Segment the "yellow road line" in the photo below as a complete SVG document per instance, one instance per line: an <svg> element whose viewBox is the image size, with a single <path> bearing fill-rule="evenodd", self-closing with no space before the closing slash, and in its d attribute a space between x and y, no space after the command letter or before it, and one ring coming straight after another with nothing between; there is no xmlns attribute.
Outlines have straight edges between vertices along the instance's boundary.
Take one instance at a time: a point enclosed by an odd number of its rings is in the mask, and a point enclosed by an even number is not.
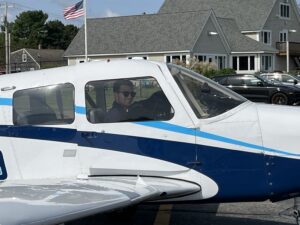
<svg viewBox="0 0 300 225"><path fill-rule="evenodd" d="M160 205L159 209L158 211L153 225L169 225L170 221L171 214L173 206L172 204L167 204L163 205Z"/></svg>

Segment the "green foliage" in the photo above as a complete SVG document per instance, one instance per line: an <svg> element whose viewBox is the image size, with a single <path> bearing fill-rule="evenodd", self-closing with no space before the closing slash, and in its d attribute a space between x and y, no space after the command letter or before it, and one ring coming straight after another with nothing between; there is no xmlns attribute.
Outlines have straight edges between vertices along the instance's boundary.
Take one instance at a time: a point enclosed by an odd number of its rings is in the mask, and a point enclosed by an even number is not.
<svg viewBox="0 0 300 225"><path fill-rule="evenodd" d="M37 49L40 44L43 48L58 49L66 49L69 45L78 31L77 27L73 25L64 25L61 21L57 20L51 21L47 21L48 15L42 11L34 10L36 11L29 11L23 12L19 14L14 22L9 24L9 29L12 35L11 46L12 46L11 50L14 51L21 48L32 48Z"/></svg>
<svg viewBox="0 0 300 225"><path fill-rule="evenodd" d="M57 20L53 21L51 21L47 22L45 28L46 26L47 36L44 38L43 43L43 48L58 49L66 49L69 45L78 31L77 27L73 25L67 25L65 26L61 21Z"/></svg>
<svg viewBox="0 0 300 225"><path fill-rule="evenodd" d="M76 35L79 29L79 28L73 25L66 25L64 29L64 33L63 37L64 43L62 47L62 49L67 49L67 48Z"/></svg>
<svg viewBox="0 0 300 225"><path fill-rule="evenodd" d="M174 63L190 69L209 78L214 77L212 76L217 76L231 74L235 74L236 72L234 69L230 68L226 68L219 70L218 69L216 63L202 62L197 61L199 60L191 59L188 65L185 63L178 60L172 63Z"/></svg>
<svg viewBox="0 0 300 225"><path fill-rule="evenodd" d="M31 48L37 48L40 43L41 45L43 38L45 38L46 32L45 25L47 18L48 20L48 15L42 11L41 10L37 11L28 11L20 13L17 17L12 28L12 32L13 40L20 44L24 47Z"/></svg>

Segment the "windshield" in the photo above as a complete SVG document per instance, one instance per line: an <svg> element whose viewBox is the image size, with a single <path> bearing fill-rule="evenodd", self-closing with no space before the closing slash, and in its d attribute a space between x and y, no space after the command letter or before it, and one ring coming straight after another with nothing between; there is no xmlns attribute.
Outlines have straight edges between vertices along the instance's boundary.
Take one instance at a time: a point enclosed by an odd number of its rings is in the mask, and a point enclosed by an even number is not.
<svg viewBox="0 0 300 225"><path fill-rule="evenodd" d="M168 67L176 82L198 118L210 118L221 114L225 112L234 108L248 100L223 86L219 85L211 80L194 72L179 66L169 64Z"/></svg>

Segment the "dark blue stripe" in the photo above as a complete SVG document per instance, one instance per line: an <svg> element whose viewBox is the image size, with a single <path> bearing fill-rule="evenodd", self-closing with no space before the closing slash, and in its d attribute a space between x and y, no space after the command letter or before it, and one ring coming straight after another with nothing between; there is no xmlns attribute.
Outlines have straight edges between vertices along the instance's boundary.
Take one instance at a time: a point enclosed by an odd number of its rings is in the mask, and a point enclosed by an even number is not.
<svg viewBox="0 0 300 225"><path fill-rule="evenodd" d="M7 173L6 168L3 157L1 150L0 152L0 180L4 180L7 179Z"/></svg>
<svg viewBox="0 0 300 225"><path fill-rule="evenodd" d="M291 193L300 190L300 180L297 173L300 169L300 161L295 159L267 156L239 151L233 151L228 149L170 141L132 136L110 134L106 133L84 132L77 131L73 129L54 128L27 126L22 127L8 126L0 126L0 136L12 137L75 143L81 146L118 151L140 155L154 158L178 164L183 166L190 167L189 162L196 162L196 155L200 165L192 167L196 170L206 175L215 181L219 187L219 192L212 201L222 201L263 200L272 197L279 197L284 196L287 192ZM266 167L266 162L271 165ZM268 175L269 171L273 176ZM274 183L270 187L269 183Z"/></svg>

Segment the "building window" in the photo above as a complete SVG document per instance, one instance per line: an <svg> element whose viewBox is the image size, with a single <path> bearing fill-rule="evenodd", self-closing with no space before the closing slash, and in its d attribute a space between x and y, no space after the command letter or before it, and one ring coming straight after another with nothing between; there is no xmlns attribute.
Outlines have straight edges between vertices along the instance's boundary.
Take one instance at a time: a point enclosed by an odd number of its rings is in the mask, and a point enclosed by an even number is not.
<svg viewBox="0 0 300 225"><path fill-rule="evenodd" d="M218 55L202 55L194 54L194 59L200 61L198 62L202 62L215 63L218 68L218 69L222 69L226 67L226 56Z"/></svg>
<svg viewBox="0 0 300 225"><path fill-rule="evenodd" d="M128 56L127 59L139 59L148 60L148 56Z"/></svg>
<svg viewBox="0 0 300 225"><path fill-rule="evenodd" d="M280 3L280 17L283 18L290 18L290 4L284 3Z"/></svg>
<svg viewBox="0 0 300 225"><path fill-rule="evenodd" d="M236 70L237 71L254 71L255 69L255 56L236 56L232 57L232 68Z"/></svg>
<svg viewBox="0 0 300 225"><path fill-rule="evenodd" d="M27 55L28 54L24 53L22 55L22 62L25 63L27 62Z"/></svg>
<svg viewBox="0 0 300 225"><path fill-rule="evenodd" d="M200 62L205 62L206 60L206 56L204 55L195 55L195 58Z"/></svg>
<svg viewBox="0 0 300 225"><path fill-rule="evenodd" d="M232 62L232 66L234 70L237 70L237 61L238 57L234 56Z"/></svg>
<svg viewBox="0 0 300 225"><path fill-rule="evenodd" d="M266 44L269 44L270 46L271 42L271 31L262 31L261 34L261 41Z"/></svg>
<svg viewBox="0 0 300 225"><path fill-rule="evenodd" d="M217 58L218 62L218 68L220 69L224 69L226 64L225 63L226 57L224 56L218 56L218 60Z"/></svg>
<svg viewBox="0 0 300 225"><path fill-rule="evenodd" d="M183 62L186 63L187 57L186 55L166 55L166 59L165 57L167 63L175 63L179 61L179 62Z"/></svg>
<svg viewBox="0 0 300 225"><path fill-rule="evenodd" d="M249 67L248 62L248 56L243 56L239 57L239 70L244 70L242 71L248 70L248 65Z"/></svg>
<svg viewBox="0 0 300 225"><path fill-rule="evenodd" d="M263 55L262 58L262 64L261 62L262 70L265 71L272 71L272 56L270 55Z"/></svg>
<svg viewBox="0 0 300 225"><path fill-rule="evenodd" d="M250 70L255 70L255 57L254 56L250 56Z"/></svg>
<svg viewBox="0 0 300 225"><path fill-rule="evenodd" d="M284 30L280 32L280 37L279 38L280 42L286 42L287 40L288 31L286 30Z"/></svg>

